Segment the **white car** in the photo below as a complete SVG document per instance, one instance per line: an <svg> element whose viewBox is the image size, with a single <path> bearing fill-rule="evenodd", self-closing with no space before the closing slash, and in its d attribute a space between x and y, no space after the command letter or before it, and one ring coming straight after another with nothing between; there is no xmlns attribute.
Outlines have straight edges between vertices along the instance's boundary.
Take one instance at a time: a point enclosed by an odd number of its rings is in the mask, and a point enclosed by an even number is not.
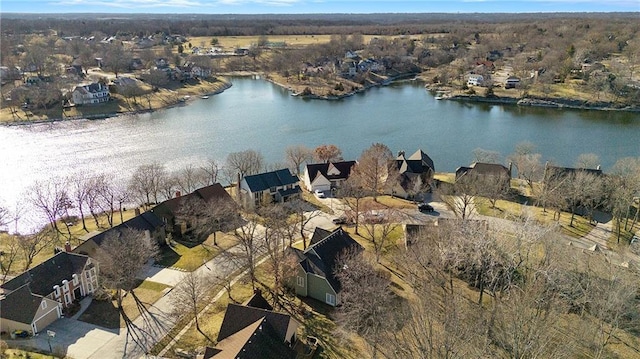
<svg viewBox="0 0 640 359"><path fill-rule="evenodd" d="M325 198L324 192L319 190L315 190L314 193L318 198Z"/></svg>

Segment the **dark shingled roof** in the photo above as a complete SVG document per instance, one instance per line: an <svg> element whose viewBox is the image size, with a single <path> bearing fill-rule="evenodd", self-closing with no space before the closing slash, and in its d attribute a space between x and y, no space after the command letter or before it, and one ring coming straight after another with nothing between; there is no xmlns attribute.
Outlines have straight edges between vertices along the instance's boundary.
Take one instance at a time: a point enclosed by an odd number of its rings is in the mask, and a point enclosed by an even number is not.
<svg viewBox="0 0 640 359"><path fill-rule="evenodd" d="M364 248L353 239L342 228L338 228L322 239L311 245L305 251L295 250L292 252L298 256L299 262L305 271L326 278L328 282L336 292L340 291L341 287L340 283L334 275L334 271L338 256L346 250L352 248L360 251Z"/></svg>
<svg viewBox="0 0 640 359"><path fill-rule="evenodd" d="M24 272L18 276L3 284L0 288L11 290L15 290L27 284L32 293L43 296L47 296L54 291L53 285L61 285L62 280L72 280L72 275L76 274L80 275L86 264L89 257L84 255L66 252L59 252L48 260Z"/></svg>
<svg viewBox="0 0 640 359"><path fill-rule="evenodd" d="M5 298L0 301L1 317L7 319L22 323L31 324L43 298L42 297L31 293L28 285L24 285L7 294Z"/></svg>
<svg viewBox="0 0 640 359"><path fill-rule="evenodd" d="M342 179L346 179L349 177L352 167L357 163L354 161L342 161L340 162L324 163L312 164L308 164L306 167L310 181L313 182L319 173L329 180ZM328 174L330 166L332 166L339 171L339 175L330 175Z"/></svg>
<svg viewBox="0 0 640 359"><path fill-rule="evenodd" d="M191 193L166 200L152 208L151 211L159 217L168 219L176 217L177 214L183 204L192 201L202 200L208 202L214 199L227 200L233 203L233 199L219 183L215 183L215 184L198 189Z"/></svg>
<svg viewBox="0 0 640 359"><path fill-rule="evenodd" d="M456 180L468 173L471 173L479 175L505 176L505 178L511 178L511 171L506 167L500 164L484 163L479 162L475 162L468 167L459 167L456 171Z"/></svg>
<svg viewBox="0 0 640 359"><path fill-rule="evenodd" d="M319 227L316 227L310 241L310 245L312 245L331 235L332 232Z"/></svg>
<svg viewBox="0 0 640 359"><path fill-rule="evenodd" d="M107 236L114 231L120 231L127 228L142 231L148 230L151 234L158 228L164 226L163 222L157 215L150 211L147 211L126 221L119 225L111 228L95 235L85 242L92 241L97 245L100 246ZM81 250L82 244L75 248L73 252L78 252Z"/></svg>
<svg viewBox="0 0 640 359"><path fill-rule="evenodd" d="M296 358L296 352L280 339L277 332L267 317L261 317L241 330L226 338L219 342L217 349L221 351L212 358L229 359L292 359Z"/></svg>
<svg viewBox="0 0 640 359"><path fill-rule="evenodd" d="M291 318L289 315L279 313L268 310L239 305L233 303L228 305L217 339L218 342L234 334L250 325L260 319L264 317L273 329L274 333L278 340L284 343Z"/></svg>
<svg viewBox="0 0 640 359"><path fill-rule="evenodd" d="M250 299L246 301L243 305L255 308L263 309L271 311L273 308L266 300L261 294L260 290L256 289L254 294Z"/></svg>
<svg viewBox="0 0 640 359"><path fill-rule="evenodd" d="M275 187L296 184L299 180L296 176L292 175L289 169L282 169L276 171L246 176L244 178L251 192L259 192Z"/></svg>

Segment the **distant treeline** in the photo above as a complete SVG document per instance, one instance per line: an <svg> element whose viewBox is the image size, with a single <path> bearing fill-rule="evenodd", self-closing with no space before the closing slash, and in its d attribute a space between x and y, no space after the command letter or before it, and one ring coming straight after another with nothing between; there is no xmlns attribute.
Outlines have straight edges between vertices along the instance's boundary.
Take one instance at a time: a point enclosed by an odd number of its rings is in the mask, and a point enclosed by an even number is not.
<svg viewBox="0 0 640 359"><path fill-rule="evenodd" d="M54 30L61 36L89 36L98 29L105 34L135 35L144 36L160 32L190 36L294 35L315 34L345 34L360 33L376 35L447 33L460 26L516 22L522 24L564 19L569 20L620 21L624 22L637 21L640 13L524 13L520 14L494 13L449 14L443 13L391 13L369 14L263 14L257 15L209 14L37 14L1 13L0 18L2 25L1 30L3 34L23 35Z"/></svg>

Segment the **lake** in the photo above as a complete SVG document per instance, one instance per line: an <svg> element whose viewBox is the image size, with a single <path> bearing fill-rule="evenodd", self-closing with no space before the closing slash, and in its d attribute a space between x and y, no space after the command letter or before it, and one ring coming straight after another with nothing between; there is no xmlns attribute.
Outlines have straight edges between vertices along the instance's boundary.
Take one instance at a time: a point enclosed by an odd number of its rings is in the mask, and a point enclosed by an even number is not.
<svg viewBox="0 0 640 359"><path fill-rule="evenodd" d="M437 171L454 171L457 167L470 164L473 150L478 147L499 152L504 158L513 152L516 144L523 141L533 142L544 159L570 167L581 153L595 153L600 157L603 169L607 170L621 157L640 156L640 114L620 112L565 110L445 101L438 101L418 82L410 81L373 89L339 101L306 100L291 96L289 92L266 81L249 78L232 78L233 86L223 93L206 99L198 99L186 105L137 116L125 116L101 120L83 120L0 128L0 203L12 209L22 196L26 188L37 180L64 177L74 172L109 173L117 180L126 180L137 166L154 162L165 164L169 170L177 170L189 163L197 165L210 158L223 162L228 153L250 149L261 151L268 163L284 162L284 149L290 145L303 144L312 148L321 144L335 144L341 148L345 159L356 159L363 150L375 142L385 143L394 153L402 149L411 154L419 147L432 157Z"/></svg>

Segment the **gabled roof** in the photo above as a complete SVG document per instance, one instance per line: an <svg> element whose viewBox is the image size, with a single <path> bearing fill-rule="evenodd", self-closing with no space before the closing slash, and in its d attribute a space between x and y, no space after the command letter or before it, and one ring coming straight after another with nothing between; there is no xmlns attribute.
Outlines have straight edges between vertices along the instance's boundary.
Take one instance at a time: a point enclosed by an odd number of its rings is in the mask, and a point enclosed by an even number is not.
<svg viewBox="0 0 640 359"><path fill-rule="evenodd" d="M227 307L223 321L218 335L217 340L220 341L236 333L249 325L262 318L267 318L270 323L274 328L278 336L284 343L291 317L287 315L263 309L239 305L231 303Z"/></svg>
<svg viewBox="0 0 640 359"><path fill-rule="evenodd" d="M147 211L124 222L116 226L99 233L89 239L85 242L92 241L99 246L110 233L119 232L125 229L130 229L142 231L148 231L152 233L159 228L163 227L164 225L163 221L155 214L151 211ZM75 248L74 252L78 251L82 244Z"/></svg>
<svg viewBox="0 0 640 359"><path fill-rule="evenodd" d="M463 166L456 169L456 180L465 175L469 173L480 175L505 176L505 178L511 178L511 173L510 169L500 164L486 163L476 162L467 167Z"/></svg>
<svg viewBox="0 0 640 359"><path fill-rule="evenodd" d="M336 293L340 291L341 287L340 283L334 275L335 268L339 255L348 249L353 248L360 251L364 248L353 239L340 227L332 232L327 236L312 244L305 251L295 250L294 252L298 257L300 264L307 273L312 273L320 276L326 278L329 283Z"/></svg>
<svg viewBox="0 0 640 359"><path fill-rule="evenodd" d="M306 168L310 182L313 182L318 175L318 174L322 174L326 178L330 180L335 179L346 179L349 177L352 167L357 163L354 161L343 161L339 162L323 163L311 164L307 164ZM336 175L330 175L329 172L332 167L340 173Z"/></svg>
<svg viewBox="0 0 640 359"><path fill-rule="evenodd" d="M274 358L283 359L292 359L296 358L296 352L283 341L278 336L274 327L267 317L261 317L243 328L237 332L219 341L216 349L221 350L210 358L219 359L270 359Z"/></svg>
<svg viewBox="0 0 640 359"><path fill-rule="evenodd" d="M253 292L256 293L244 303L242 305L247 306L255 308L263 309L271 311L273 308L266 300L261 294L261 290L257 289Z"/></svg>
<svg viewBox="0 0 640 359"><path fill-rule="evenodd" d="M200 188L191 193L172 198L162 202L150 210L159 217L175 217L183 204L191 200L202 200L206 202L216 199L233 201L231 197L219 183L215 183L215 184Z"/></svg>
<svg viewBox="0 0 640 359"><path fill-rule="evenodd" d="M397 168L401 174L410 173L421 174L426 172L430 170L433 172L435 172L433 161L427 154L422 151L419 148L416 152L407 158L403 152L401 152L396 159Z"/></svg>
<svg viewBox="0 0 640 359"><path fill-rule="evenodd" d="M254 175L245 176L244 180L247 184L252 193L263 191L273 187L276 187L296 184L299 180L297 176L292 175L289 169L283 169Z"/></svg>
<svg viewBox="0 0 640 359"><path fill-rule="evenodd" d="M332 232L319 227L316 227L310 241L310 245L312 245L331 235Z"/></svg>
<svg viewBox="0 0 640 359"><path fill-rule="evenodd" d="M88 256L63 251L58 253L46 261L24 272L18 276L6 282L0 287L11 291L16 290L24 285L28 284L31 293L43 296L47 296L54 291L53 285L61 285L63 280L72 280L73 274L81 274L89 258Z"/></svg>
<svg viewBox="0 0 640 359"><path fill-rule="evenodd" d="M2 310L0 311L1 317L7 319L21 323L31 324L44 297L30 293L29 286L25 284L9 293L0 301L0 307Z"/></svg>
<svg viewBox="0 0 640 359"><path fill-rule="evenodd" d="M579 173L587 173L599 176L604 174L598 165L598 169L578 168L562 167L558 166L546 165L545 170L545 177L550 175L557 176L564 176Z"/></svg>

